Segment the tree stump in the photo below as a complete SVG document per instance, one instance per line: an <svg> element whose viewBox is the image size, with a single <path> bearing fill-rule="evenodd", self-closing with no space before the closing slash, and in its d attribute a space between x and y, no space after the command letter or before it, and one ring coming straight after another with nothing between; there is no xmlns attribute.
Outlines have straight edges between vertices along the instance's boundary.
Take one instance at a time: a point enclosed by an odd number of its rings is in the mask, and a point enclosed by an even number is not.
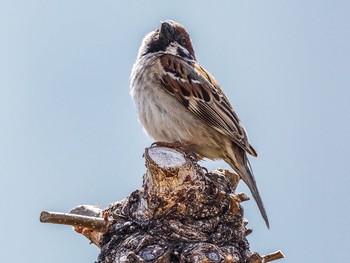
<svg viewBox="0 0 350 263"><path fill-rule="evenodd" d="M179 148L171 148L154 146L146 149L144 154L147 170L143 177L143 185L141 190L136 190L125 199L111 204L108 208L102 211L88 206L80 206L72 210L68 216L76 216L84 219L94 217L99 221L95 224L75 223L75 230L83 234L102 249L96 263L129 262L172 263L178 262L183 263L191 262L206 263L213 262L236 263L250 262L255 263L272 261L284 256L280 251L264 256L251 252L246 237L253 230L246 228L247 222L243 217L243 209L240 203L249 199L244 193L234 193L239 180L239 176L226 170L220 169L210 172L197 164L195 157Z"/></svg>

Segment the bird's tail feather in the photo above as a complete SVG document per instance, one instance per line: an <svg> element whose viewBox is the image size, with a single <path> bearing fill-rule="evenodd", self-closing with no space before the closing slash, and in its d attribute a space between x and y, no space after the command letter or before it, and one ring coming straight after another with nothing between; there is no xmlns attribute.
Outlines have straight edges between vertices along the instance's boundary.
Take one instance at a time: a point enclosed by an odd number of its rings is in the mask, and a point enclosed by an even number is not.
<svg viewBox="0 0 350 263"><path fill-rule="evenodd" d="M266 224L267 228L269 228L269 222L266 210L265 209L264 205L259 193L257 186L257 184L254 177L253 172L251 167L247 156L245 152L239 157L243 156L242 160L236 160L239 162L235 162L230 158L229 157L230 162L229 163L234 170L239 174L241 178L246 184L250 190L257 204L261 214Z"/></svg>

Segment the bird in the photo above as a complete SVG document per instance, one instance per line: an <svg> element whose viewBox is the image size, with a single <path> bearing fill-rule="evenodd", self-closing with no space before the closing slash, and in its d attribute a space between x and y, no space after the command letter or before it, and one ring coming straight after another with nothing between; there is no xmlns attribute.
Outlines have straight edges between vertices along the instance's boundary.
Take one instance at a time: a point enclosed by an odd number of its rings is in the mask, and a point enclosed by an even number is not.
<svg viewBox="0 0 350 263"><path fill-rule="evenodd" d="M171 20L166 20L161 22L159 27L147 34L143 39L139 49L136 61L132 68L130 79L130 93L135 105L141 123L147 134L157 142L172 143L181 143L183 147L201 158L207 158L213 160L223 160L236 172L249 188L255 200L268 229L269 227L269 220L248 158L248 154L254 157L258 156L257 151L249 144L247 133L243 125L230 102L213 76L198 63L189 33L183 25Z"/></svg>

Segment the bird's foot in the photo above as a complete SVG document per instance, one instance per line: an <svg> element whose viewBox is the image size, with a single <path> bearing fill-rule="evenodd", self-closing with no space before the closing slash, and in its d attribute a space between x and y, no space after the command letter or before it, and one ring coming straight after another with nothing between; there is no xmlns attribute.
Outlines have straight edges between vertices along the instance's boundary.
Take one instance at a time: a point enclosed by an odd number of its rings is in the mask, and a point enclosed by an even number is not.
<svg viewBox="0 0 350 263"><path fill-rule="evenodd" d="M178 148L183 149L183 147L189 144L189 142L184 142L177 141L173 142L156 142L152 143L151 147L165 147L174 149Z"/></svg>

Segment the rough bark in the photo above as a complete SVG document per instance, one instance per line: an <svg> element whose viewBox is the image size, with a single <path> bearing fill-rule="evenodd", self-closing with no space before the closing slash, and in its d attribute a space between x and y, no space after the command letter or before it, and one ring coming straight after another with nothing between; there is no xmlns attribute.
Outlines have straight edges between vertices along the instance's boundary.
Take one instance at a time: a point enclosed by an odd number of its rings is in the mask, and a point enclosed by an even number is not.
<svg viewBox="0 0 350 263"><path fill-rule="evenodd" d="M82 233L102 249L96 263L129 262L155 262L159 263L172 262L213 262L238 263L249 262L253 263L268 262L283 257L282 253L278 251L265 256L261 256L250 251L246 237L252 230L246 227L247 222L243 217L243 209L240 203L249 199L245 194L236 194L235 190L239 179L238 175L222 169L210 172L198 165L194 156L179 149L156 146L147 149L144 154L147 170L143 177L143 185L141 190L136 190L123 200L113 203L104 211L86 206L80 206L74 209L70 213L98 218L99 227L91 228L89 224L78 223L72 224L78 232Z"/></svg>

